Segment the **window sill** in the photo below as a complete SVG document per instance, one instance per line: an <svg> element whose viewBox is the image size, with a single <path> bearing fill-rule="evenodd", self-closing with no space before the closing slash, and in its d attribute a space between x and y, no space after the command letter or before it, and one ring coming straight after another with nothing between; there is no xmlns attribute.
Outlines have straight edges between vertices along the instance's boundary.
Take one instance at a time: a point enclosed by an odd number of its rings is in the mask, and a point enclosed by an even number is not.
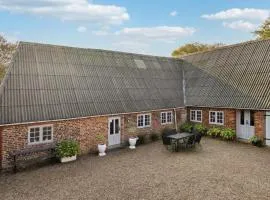
<svg viewBox="0 0 270 200"><path fill-rule="evenodd" d="M49 140L51 141L37 142L32 142L31 144L29 141L27 145L29 146L38 145L48 144L53 143L53 140Z"/></svg>

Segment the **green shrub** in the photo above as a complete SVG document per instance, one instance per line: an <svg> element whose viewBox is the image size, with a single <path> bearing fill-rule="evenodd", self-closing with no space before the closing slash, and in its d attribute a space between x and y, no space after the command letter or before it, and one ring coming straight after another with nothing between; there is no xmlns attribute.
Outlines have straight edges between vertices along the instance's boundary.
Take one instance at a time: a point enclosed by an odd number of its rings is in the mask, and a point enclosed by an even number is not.
<svg viewBox="0 0 270 200"><path fill-rule="evenodd" d="M183 124L179 126L179 130L182 132L187 132L191 133L192 132L193 124L192 124L188 122L184 123Z"/></svg>
<svg viewBox="0 0 270 200"><path fill-rule="evenodd" d="M205 135L207 133L207 129L204 125L200 124L195 124L195 126L194 127L197 132L203 135Z"/></svg>
<svg viewBox="0 0 270 200"><path fill-rule="evenodd" d="M96 140L98 143L99 144L105 144L105 140L106 140L103 134L97 134L96 136Z"/></svg>
<svg viewBox="0 0 270 200"><path fill-rule="evenodd" d="M210 128L207 132L207 134L208 136L219 137L221 133L221 128L217 127L214 127Z"/></svg>
<svg viewBox="0 0 270 200"><path fill-rule="evenodd" d="M143 135L140 135L138 136L137 145L141 145L145 143L145 137L147 136Z"/></svg>
<svg viewBox="0 0 270 200"><path fill-rule="evenodd" d="M254 145L254 146L261 147L263 146L263 139L259 138L261 137L255 136L253 136L249 138L250 143Z"/></svg>
<svg viewBox="0 0 270 200"><path fill-rule="evenodd" d="M79 150L80 151L78 142L77 142L73 140L64 140L57 144L56 148L56 152L57 156L61 158L65 157L69 157L79 154Z"/></svg>
<svg viewBox="0 0 270 200"><path fill-rule="evenodd" d="M223 139L228 140L234 140L236 136L236 134L235 130L228 128L224 128L223 130L222 128L220 135Z"/></svg>
<svg viewBox="0 0 270 200"><path fill-rule="evenodd" d="M156 133L151 133L150 138L152 141L156 141L159 140L159 135Z"/></svg>

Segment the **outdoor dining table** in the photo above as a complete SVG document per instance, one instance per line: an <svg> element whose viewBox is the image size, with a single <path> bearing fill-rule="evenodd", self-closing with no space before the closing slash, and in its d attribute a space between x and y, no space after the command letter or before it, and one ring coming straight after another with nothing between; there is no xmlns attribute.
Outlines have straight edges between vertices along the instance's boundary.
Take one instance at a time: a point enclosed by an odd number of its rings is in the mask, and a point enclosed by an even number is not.
<svg viewBox="0 0 270 200"><path fill-rule="evenodd" d="M179 133L167 136L167 137L171 139L171 141L176 141L176 150L178 151L179 142L180 140L184 141L185 139L195 135L196 134L184 132L183 133Z"/></svg>

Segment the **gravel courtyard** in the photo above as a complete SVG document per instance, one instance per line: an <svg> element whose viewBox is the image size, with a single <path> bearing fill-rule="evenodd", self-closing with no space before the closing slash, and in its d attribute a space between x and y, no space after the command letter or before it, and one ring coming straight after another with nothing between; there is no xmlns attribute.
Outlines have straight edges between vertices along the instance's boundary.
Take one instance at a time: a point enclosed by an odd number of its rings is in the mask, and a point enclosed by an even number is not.
<svg viewBox="0 0 270 200"><path fill-rule="evenodd" d="M28 170L14 174L4 174L0 175L0 199L6 200L13 199L37 199L41 200L46 199L135 199L175 199L179 200L186 199L196 200L207 199L254 199L258 200L263 199L270 199L270 148L257 148L247 144L235 143L228 143L223 141L206 138L203 138L201 145L197 145L195 149L181 152L174 153L168 152L160 142L156 142L138 147L136 150L122 149L108 153L108 156L102 158L95 156L83 156L77 162L66 164L58 164L46 166L41 168Z"/></svg>

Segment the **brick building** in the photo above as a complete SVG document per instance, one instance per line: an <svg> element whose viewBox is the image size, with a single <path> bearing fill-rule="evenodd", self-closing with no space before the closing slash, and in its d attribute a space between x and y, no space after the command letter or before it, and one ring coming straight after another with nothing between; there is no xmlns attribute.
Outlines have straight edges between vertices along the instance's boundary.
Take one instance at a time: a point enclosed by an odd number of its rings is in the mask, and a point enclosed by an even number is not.
<svg viewBox="0 0 270 200"><path fill-rule="evenodd" d="M266 144L269 144L269 127L270 94L269 90L270 80L270 40L263 40L222 47L212 51L194 54L178 59L90 49L75 48L42 44L20 42L6 75L0 86L0 155L2 168L8 168L11 164L9 152L22 149L35 147L71 138L79 142L81 150L83 154L96 150L97 143L95 138L95 134L102 134L106 137L109 148L117 147L126 141L131 136L156 132L167 126L175 127L187 120L197 123L202 123L207 126L224 126L236 129L238 138L247 139L254 134L266 138Z"/></svg>

